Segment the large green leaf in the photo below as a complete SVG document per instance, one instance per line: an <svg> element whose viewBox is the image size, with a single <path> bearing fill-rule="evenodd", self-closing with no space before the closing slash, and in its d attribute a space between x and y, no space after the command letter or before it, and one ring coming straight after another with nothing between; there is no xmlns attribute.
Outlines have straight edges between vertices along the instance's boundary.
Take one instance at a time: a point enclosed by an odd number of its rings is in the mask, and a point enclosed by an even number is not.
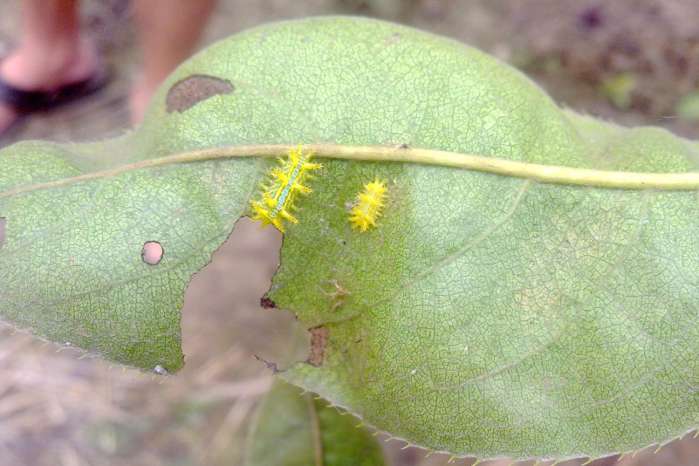
<svg viewBox="0 0 699 466"><path fill-rule="evenodd" d="M365 19L319 18L258 28L216 44L181 66L160 90L141 129L116 140L85 145L19 144L0 152L0 210L6 237L0 248L0 315L53 340L69 341L123 362L173 370L181 365L178 310L186 284L231 230L272 161L254 158L221 158L134 169L133 164L189 149L257 144L331 143L344 145L344 158L358 145L406 146L492 156L492 164L479 162L469 170L431 164L325 159L312 194L299 200L301 222L286 231L280 268L269 296L281 307L292 309L314 335L313 358L286 371L285 378L352 410L373 425L425 447L478 456L596 456L667 440L697 425L699 414L698 312L699 216L696 173L689 173L681 191L668 190L673 174L694 170L698 146L657 128L626 129L561 110L523 75L470 47L403 27ZM388 205L376 229L362 234L349 228L347 208L363 185L377 177L388 182ZM159 241L166 253L157 266L143 263L140 250L147 241ZM622 171L648 172L654 189L629 189ZM532 164L565 166L562 181L577 180L578 186L535 181L557 170ZM595 187L584 168L602 169L614 189ZM94 179L63 183L66 177L93 173ZM29 189L32 184L53 181L52 189ZM521 161L510 173L493 167Z"/></svg>
<svg viewBox="0 0 699 466"><path fill-rule="evenodd" d="M340 413L336 408L328 407L326 402L316 399L309 393L303 394L301 390L278 379L272 389L259 407L250 431L246 457L245 466L384 466L382 453L377 441L363 427L358 427L359 421L353 416Z"/></svg>

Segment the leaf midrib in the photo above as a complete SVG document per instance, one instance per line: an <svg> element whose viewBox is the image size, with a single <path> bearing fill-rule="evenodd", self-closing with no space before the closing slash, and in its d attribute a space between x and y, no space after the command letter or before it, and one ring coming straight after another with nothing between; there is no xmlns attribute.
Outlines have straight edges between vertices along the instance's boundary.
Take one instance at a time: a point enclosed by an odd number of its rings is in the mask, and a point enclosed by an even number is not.
<svg viewBox="0 0 699 466"><path fill-rule="evenodd" d="M699 172L665 173L613 171L529 163L488 156L400 146L360 146L329 144L303 144L303 149L313 153L315 157L359 161L413 163L476 171L504 176L527 179L542 183L633 190L653 189L660 190L699 190ZM227 146L199 149L141 161L108 169L42 183L19 186L0 193L0 198L6 198L29 192L67 186L77 183L116 176L126 172L166 166L240 157L274 157L283 156L298 145L282 144L260 144Z"/></svg>

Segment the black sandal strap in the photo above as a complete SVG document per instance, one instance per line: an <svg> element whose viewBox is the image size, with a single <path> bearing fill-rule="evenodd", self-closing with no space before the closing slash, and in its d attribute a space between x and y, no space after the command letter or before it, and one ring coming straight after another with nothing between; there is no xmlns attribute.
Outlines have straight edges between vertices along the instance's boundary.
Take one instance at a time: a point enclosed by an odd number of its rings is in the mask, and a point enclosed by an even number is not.
<svg viewBox="0 0 699 466"><path fill-rule="evenodd" d="M63 86L53 91L31 91L20 89L6 82L0 76L0 101L10 105L19 113L28 113L36 111L49 109L87 95L92 93L103 87L106 81L106 73L98 71L91 77L73 84Z"/></svg>

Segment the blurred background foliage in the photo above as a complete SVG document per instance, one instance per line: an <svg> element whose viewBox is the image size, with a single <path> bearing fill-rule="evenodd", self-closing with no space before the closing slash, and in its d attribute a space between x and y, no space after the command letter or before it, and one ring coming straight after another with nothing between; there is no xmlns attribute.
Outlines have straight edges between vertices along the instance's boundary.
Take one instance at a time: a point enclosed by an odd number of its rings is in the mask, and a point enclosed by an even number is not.
<svg viewBox="0 0 699 466"><path fill-rule="evenodd" d="M270 386L271 376L253 354L287 355L289 361L304 358L303 343L295 353L287 354L289 338L303 342L306 334L294 326L291 316L261 308L258 300L267 289L278 259L279 235L242 220L228 242L215 255L211 264L195 277L188 290L183 315L183 340L188 366L176 376L166 378L112 365L99 359L80 358L77 351L63 350L6 327L0 327L0 466L156 465L238 465L241 461L246 430L256 404ZM274 20L322 14L352 14L372 16L408 24L474 45L516 66L537 81L562 105L629 125L649 124L662 126L687 137L699 137L699 3L695 0L529 0L525 2L514 0L220 0L201 46L251 26ZM117 135L128 129L128 88L140 58L126 0L90 0L83 2L83 24L114 71L114 79L107 89L85 102L32 118L13 138L17 139L90 140ZM595 464L696 466L699 456L699 442L690 435L657 451L653 446L632 457L602 459ZM394 440L382 443L392 466L440 466L448 463L449 455L432 455L425 459L425 452ZM9 51L16 35L18 0L0 2L0 49ZM462 459L449 464L470 465L474 459ZM509 464L509 460L487 462L491 466ZM560 463L571 466L584 460Z"/></svg>

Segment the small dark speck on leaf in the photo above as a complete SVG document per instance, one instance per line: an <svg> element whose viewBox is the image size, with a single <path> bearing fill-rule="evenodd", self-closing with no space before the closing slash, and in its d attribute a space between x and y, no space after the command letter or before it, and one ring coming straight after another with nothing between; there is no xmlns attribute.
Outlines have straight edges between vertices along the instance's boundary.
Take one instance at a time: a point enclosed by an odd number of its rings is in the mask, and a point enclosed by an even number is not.
<svg viewBox="0 0 699 466"><path fill-rule="evenodd" d="M407 143L403 143L399 145L398 148L404 150L409 149L409 145Z"/></svg>
<svg viewBox="0 0 699 466"><path fill-rule="evenodd" d="M166 98L166 110L168 113L177 112L184 112L198 103L216 95L228 94L233 92L234 88L233 84L226 80L212 76L204 75L192 75L177 82L169 89Z"/></svg>
<svg viewBox="0 0 699 466"><path fill-rule="evenodd" d="M0 249L3 247L6 239L6 218L2 217L0 217Z"/></svg>
<svg viewBox="0 0 699 466"><path fill-rule="evenodd" d="M266 296L263 296L260 300L260 306L265 309L272 309L276 308L276 306L275 302Z"/></svg>
<svg viewBox="0 0 699 466"><path fill-rule="evenodd" d="M325 349L328 341L329 333L329 329L323 326L320 326L309 329L311 337L311 342L310 353L306 363L319 368L323 363L325 354Z"/></svg>
<svg viewBox="0 0 699 466"><path fill-rule="evenodd" d="M160 263L164 255L164 250L162 246L159 242L155 241L147 241L143 246L141 255L142 259L146 264L151 265L156 265Z"/></svg>

